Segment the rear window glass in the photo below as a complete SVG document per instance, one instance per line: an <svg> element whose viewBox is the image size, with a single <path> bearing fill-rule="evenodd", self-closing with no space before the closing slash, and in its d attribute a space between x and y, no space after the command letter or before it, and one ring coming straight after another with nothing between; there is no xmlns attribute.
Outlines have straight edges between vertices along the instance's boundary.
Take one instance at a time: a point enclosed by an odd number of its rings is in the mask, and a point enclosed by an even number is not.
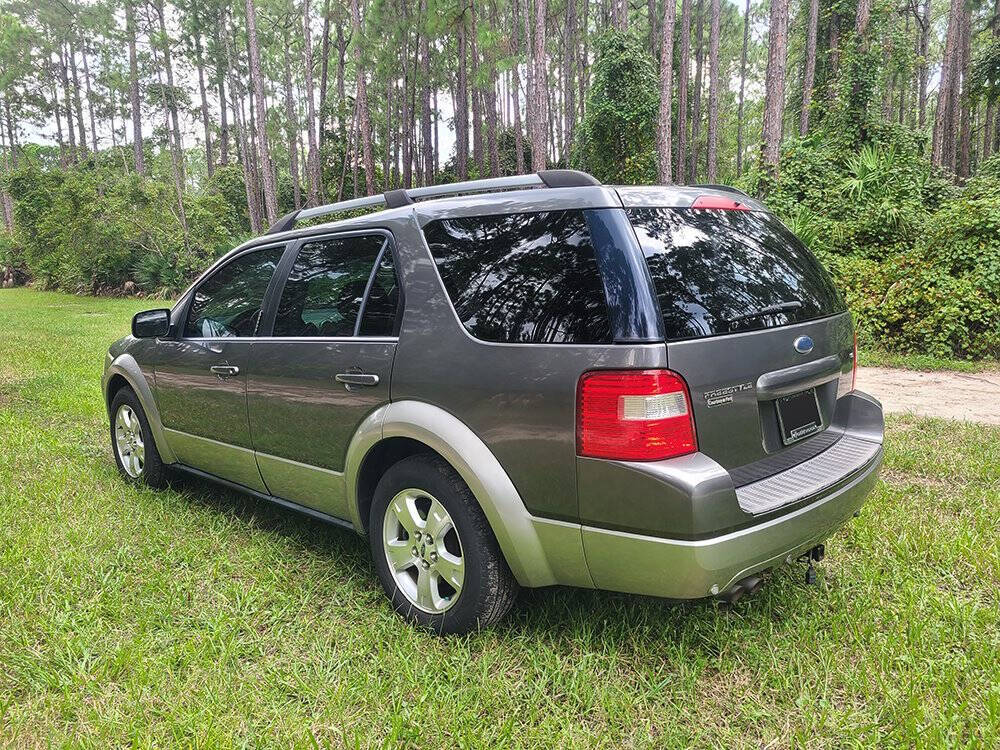
<svg viewBox="0 0 1000 750"><path fill-rule="evenodd" d="M664 321L666 339L676 340L775 327L840 313L847 307L825 269L801 242L772 215L762 212L719 210L663 209L629 209L629 214L653 280Z"/></svg>
<svg viewBox="0 0 1000 750"><path fill-rule="evenodd" d="M425 236L449 296L462 323L473 336L486 341L509 343L610 343L611 328L602 278L596 261L587 220L584 211L556 211L435 220L424 227Z"/></svg>

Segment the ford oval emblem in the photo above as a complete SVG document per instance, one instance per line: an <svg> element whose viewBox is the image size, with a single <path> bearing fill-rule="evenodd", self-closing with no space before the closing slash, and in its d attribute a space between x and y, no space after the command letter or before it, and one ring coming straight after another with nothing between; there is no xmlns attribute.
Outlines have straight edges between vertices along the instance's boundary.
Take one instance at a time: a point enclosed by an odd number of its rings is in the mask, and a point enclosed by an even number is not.
<svg viewBox="0 0 1000 750"><path fill-rule="evenodd" d="M794 347L796 351L802 354L808 354L814 349L814 343L811 337L807 336L799 336L794 342Z"/></svg>

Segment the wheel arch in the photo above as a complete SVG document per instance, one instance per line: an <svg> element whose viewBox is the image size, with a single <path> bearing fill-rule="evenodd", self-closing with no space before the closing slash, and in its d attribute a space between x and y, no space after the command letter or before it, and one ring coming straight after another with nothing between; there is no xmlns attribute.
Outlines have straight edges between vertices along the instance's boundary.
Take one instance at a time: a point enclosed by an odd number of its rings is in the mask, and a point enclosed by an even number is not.
<svg viewBox="0 0 1000 750"><path fill-rule="evenodd" d="M166 438L153 394L148 381L134 358L129 354L121 354L110 363L106 369L102 380L105 403L109 416L112 401L122 388L129 387L136 395L144 412L158 452L163 463L175 463L176 459Z"/></svg>
<svg viewBox="0 0 1000 750"><path fill-rule="evenodd" d="M453 415L433 405L416 401L399 401L387 405L366 420L352 440L345 465L346 495L352 522L357 531L364 533L367 526L367 514L378 479L391 464L410 455L426 452L438 455L457 471L472 492L487 518L513 574L521 585L531 587L551 585L557 582L534 522L507 474L495 456L472 430Z"/></svg>

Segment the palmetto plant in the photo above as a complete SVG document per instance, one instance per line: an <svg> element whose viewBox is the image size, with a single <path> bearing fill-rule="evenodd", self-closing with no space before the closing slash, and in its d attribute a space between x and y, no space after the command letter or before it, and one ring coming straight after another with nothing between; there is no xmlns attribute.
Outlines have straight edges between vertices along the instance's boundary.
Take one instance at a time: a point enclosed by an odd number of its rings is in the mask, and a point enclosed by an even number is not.
<svg viewBox="0 0 1000 750"><path fill-rule="evenodd" d="M847 158L845 165L845 174L839 189L844 196L857 204L860 210L874 211L879 219L895 229L908 229L915 219L923 214L920 198L924 191L927 175L924 169L914 169L910 159L903 158L893 145L886 148L873 144L864 144L857 153Z"/></svg>

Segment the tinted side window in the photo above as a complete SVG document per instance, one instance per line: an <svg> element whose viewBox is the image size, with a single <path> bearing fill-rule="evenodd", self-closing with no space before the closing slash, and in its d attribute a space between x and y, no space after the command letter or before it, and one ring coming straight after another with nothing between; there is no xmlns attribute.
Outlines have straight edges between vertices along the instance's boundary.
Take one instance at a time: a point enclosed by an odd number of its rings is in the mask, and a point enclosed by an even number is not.
<svg viewBox="0 0 1000 750"><path fill-rule="evenodd" d="M438 220L428 224L423 231L449 296L462 323L472 335L483 340L510 343L610 343L611 329L602 279L597 264L584 211L559 211Z"/></svg>
<svg viewBox="0 0 1000 750"><path fill-rule="evenodd" d="M250 252L239 257L219 269L196 289L184 328L184 337L197 338L242 337L255 335L266 290L283 252L284 247L273 247Z"/></svg>
<svg viewBox="0 0 1000 750"><path fill-rule="evenodd" d="M385 241L382 235L371 235L326 239L308 242L302 245L284 287L277 311L273 335L301 337L318 336L330 337L352 336L366 288L376 259Z"/></svg>
<svg viewBox="0 0 1000 750"><path fill-rule="evenodd" d="M359 332L363 336L392 336L398 334L398 326L400 290L394 267L393 257L390 248L386 246L371 284L365 306Z"/></svg>
<svg viewBox="0 0 1000 750"><path fill-rule="evenodd" d="M818 318L845 311L845 304L826 271L807 248L774 217L764 212L642 208L628 210L654 282L668 340L682 339L769 328Z"/></svg>

